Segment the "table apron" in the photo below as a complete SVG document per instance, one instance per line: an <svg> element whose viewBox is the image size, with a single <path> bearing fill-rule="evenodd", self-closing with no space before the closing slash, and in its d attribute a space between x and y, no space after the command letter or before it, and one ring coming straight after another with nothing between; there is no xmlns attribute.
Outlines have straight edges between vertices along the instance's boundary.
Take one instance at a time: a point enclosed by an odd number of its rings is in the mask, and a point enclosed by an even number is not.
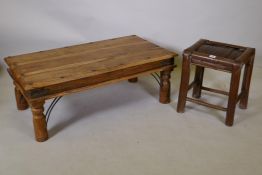
<svg viewBox="0 0 262 175"><path fill-rule="evenodd" d="M84 78L63 83L53 85L42 88L35 89L28 91L25 92L25 94L30 101L33 101L41 99L49 99L54 98L60 96L62 96L76 92L80 92L89 89L107 84L109 84L123 80L124 80L135 77L142 74L150 73L164 70L173 69L174 65L174 57L167 59L150 63L143 64L135 66L114 71L94 76Z"/></svg>

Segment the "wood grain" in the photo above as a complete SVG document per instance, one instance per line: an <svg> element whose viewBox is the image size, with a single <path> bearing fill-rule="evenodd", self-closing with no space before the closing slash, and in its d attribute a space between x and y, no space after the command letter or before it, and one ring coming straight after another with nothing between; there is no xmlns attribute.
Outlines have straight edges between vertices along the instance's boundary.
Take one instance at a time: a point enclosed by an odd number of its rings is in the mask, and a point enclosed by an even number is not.
<svg viewBox="0 0 262 175"><path fill-rule="evenodd" d="M249 90L255 54L255 49L253 48L246 47L229 44L206 40L201 39L183 52L183 59L182 72L179 96L177 107L177 112L183 113L185 109L186 101L189 101L201 105L215 109L219 110L226 111L226 117L225 124L228 126L232 126L234 122L234 116L237 103L240 101L239 106L240 108L245 109L247 108ZM224 91L203 86L204 69L209 68L221 71L229 72L231 75L231 80L229 93ZM209 103L200 99L202 90L222 94L228 96L228 104L226 108L222 106ZM190 65L195 65L196 67L195 77L193 82L189 84L190 70ZM242 84L241 92L238 94L239 85L240 81L241 70L245 64L245 69ZM193 86L193 93L192 95L194 98L187 97L187 93Z"/></svg>
<svg viewBox="0 0 262 175"><path fill-rule="evenodd" d="M92 77L136 66L172 58L176 55L176 53L168 51L135 35L130 36L107 40L72 46L27 54L10 57L6 58L5 60L9 67L10 71L14 78L21 86L25 93L39 90L47 87L66 84L73 81L80 80L88 77Z"/></svg>
<svg viewBox="0 0 262 175"><path fill-rule="evenodd" d="M141 75L161 71L160 103L170 103L170 74L174 66L174 59L176 53L168 51L135 35L107 40L72 46L44 51L4 58L9 67L8 72L14 81L17 104L18 109L24 110L30 105L33 116L33 121L36 140L40 142L44 141L48 139L47 125L44 113L44 106L45 100L73 93L124 80L128 80L131 82L137 82L137 77Z"/></svg>

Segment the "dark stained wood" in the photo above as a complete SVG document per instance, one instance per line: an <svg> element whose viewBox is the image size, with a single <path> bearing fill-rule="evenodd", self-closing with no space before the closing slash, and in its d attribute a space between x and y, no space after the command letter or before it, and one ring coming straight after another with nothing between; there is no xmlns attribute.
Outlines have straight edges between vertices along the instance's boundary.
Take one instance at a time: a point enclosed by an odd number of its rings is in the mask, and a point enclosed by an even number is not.
<svg viewBox="0 0 262 175"><path fill-rule="evenodd" d="M15 89L15 93L17 108L19 110L26 110L29 106L26 100L20 91L16 86Z"/></svg>
<svg viewBox="0 0 262 175"><path fill-rule="evenodd" d="M136 83L138 80L138 78L136 77L134 78L129 79L127 80L131 83Z"/></svg>
<svg viewBox="0 0 262 175"><path fill-rule="evenodd" d="M228 126L232 126L234 122L234 117L236 105L240 101L239 107L243 109L247 108L248 97L250 84L255 53L255 49L246 47L229 44L218 42L211 41L202 39L184 51L183 56L183 60L181 81L180 90L177 108L177 112L184 112L186 101L189 101L201 105L215 109L226 111L226 117L225 124ZM203 82L204 68L209 68L213 69L227 72L231 73L231 80L229 93L221 90L206 87L202 86ZM195 98L201 98L201 90L204 90L229 96L228 100L228 104L226 108L222 107L218 105L211 104L201 100L187 97L187 93L193 86L193 92L192 96ZM189 85L190 64L196 65L196 69L194 81ZM238 96L238 91L240 79L241 69L245 64L245 70L243 78L241 92Z"/></svg>
<svg viewBox="0 0 262 175"><path fill-rule="evenodd" d="M179 95L178 99L177 110L178 113L183 113L185 108L187 95L189 87L190 71L190 55L186 53L183 53L183 57L182 70L181 79Z"/></svg>
<svg viewBox="0 0 262 175"><path fill-rule="evenodd" d="M215 55L221 57L230 59L235 60L237 58L243 53L243 49L239 48L234 48L226 46L210 44L211 43L207 43L202 45L195 51L199 52L204 53L211 55Z"/></svg>
<svg viewBox="0 0 262 175"><path fill-rule="evenodd" d="M245 98L244 97L244 93L242 92L238 95L237 100L238 103L241 99Z"/></svg>
<svg viewBox="0 0 262 175"><path fill-rule="evenodd" d="M203 82L204 71L204 67L196 66L196 68L194 82L197 82L194 85L193 90L193 94L191 95L195 98L200 98L201 96L201 90Z"/></svg>
<svg viewBox="0 0 262 175"><path fill-rule="evenodd" d="M227 111L227 108L220 106L208 103L202 100L191 98L187 97L186 100L191 102L194 103L204 106L215 109L223 111Z"/></svg>
<svg viewBox="0 0 262 175"><path fill-rule="evenodd" d="M201 90L205 90L210 92L219 93L217 94L227 95L228 97L229 93L228 92L217 89L210 88L203 86L202 85ZM196 98L196 97L195 96L195 98Z"/></svg>
<svg viewBox="0 0 262 175"><path fill-rule="evenodd" d="M232 71L231 78L230 87L228 103L227 108L226 121L226 125L228 126L232 126L234 122L234 118L235 110L237 103L238 93L240 78L241 72L241 68L239 67L234 67Z"/></svg>
<svg viewBox="0 0 262 175"><path fill-rule="evenodd" d="M33 118L36 140L39 141L44 141L48 139L48 135L47 131L43 105L45 100L73 93L124 80L129 80L129 82L137 82L137 77L141 75L156 72L162 72L162 85L160 91L160 102L167 103L170 101L170 84L169 80L170 74L174 67L174 58L177 54L164 49L137 36L133 35L124 37L78 45L38 52L4 58L9 67L8 71L14 81L16 88L16 95L19 109L26 109L27 101L30 106L33 114Z"/></svg>
<svg viewBox="0 0 262 175"><path fill-rule="evenodd" d="M192 89L194 87L196 83L197 82L193 81L188 85L188 91Z"/></svg>
<svg viewBox="0 0 262 175"><path fill-rule="evenodd" d="M245 66L244 74L243 79L241 91L242 95L243 94L242 98L240 98L239 107L242 109L246 109L248 105L248 99L250 86L252 74L254 60L255 52L254 55L253 54L250 60Z"/></svg>

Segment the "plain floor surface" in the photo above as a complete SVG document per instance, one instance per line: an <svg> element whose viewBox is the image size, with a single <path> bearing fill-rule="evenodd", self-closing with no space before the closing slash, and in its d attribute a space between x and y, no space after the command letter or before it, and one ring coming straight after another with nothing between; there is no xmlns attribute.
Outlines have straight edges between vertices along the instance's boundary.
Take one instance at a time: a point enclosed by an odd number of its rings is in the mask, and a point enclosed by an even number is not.
<svg viewBox="0 0 262 175"><path fill-rule="evenodd" d="M75 175L79 174L98 175L185 175L203 175L208 174L219 175L248 175L262 175L262 90L262 67L255 67L250 91L249 106L247 110L236 109L235 122L233 127L224 126L225 113L196 105L188 102L185 113L179 115L176 111L177 99L180 81L180 67L172 73L171 103L166 105L158 103L158 85L151 76L141 76L138 83L132 84L126 81L63 97L53 110L48 126L50 140L39 144L34 139L31 110L19 111L16 108L12 82L6 71L1 70L0 79L0 175L29 175L33 174L42 175L51 174L62 175ZM228 90L229 75L212 71L206 71L205 78L205 85ZM217 97L211 94L203 93L203 98L221 104L225 105L226 98L222 96ZM45 105L46 110L51 101L49 101Z"/></svg>

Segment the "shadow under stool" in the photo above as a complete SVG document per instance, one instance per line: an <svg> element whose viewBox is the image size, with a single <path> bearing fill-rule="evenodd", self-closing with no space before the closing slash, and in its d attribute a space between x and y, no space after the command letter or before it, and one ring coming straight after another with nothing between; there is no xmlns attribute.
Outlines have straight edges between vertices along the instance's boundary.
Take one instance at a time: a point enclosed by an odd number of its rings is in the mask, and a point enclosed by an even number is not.
<svg viewBox="0 0 262 175"><path fill-rule="evenodd" d="M184 112L186 101L189 101L201 105L215 109L219 110L226 111L226 115L225 124L228 126L232 126L234 122L235 109L238 102L241 109L247 109L250 84L254 60L255 54L255 49L247 47L240 46L223 43L201 39L196 43L184 51L183 54L182 72L179 96L177 108L177 112L182 113ZM224 91L203 86L203 82L204 72L205 68L208 68L221 71L227 72L231 74L230 88L229 92ZM211 104L200 99L202 90L209 91L215 93L223 94L228 96L228 100L227 107ZM196 67L195 76L193 82L189 84L190 72L190 65L195 65ZM244 72L241 91L239 95L238 93L241 73L243 66L245 67ZM193 98L187 97L187 92L193 88Z"/></svg>

